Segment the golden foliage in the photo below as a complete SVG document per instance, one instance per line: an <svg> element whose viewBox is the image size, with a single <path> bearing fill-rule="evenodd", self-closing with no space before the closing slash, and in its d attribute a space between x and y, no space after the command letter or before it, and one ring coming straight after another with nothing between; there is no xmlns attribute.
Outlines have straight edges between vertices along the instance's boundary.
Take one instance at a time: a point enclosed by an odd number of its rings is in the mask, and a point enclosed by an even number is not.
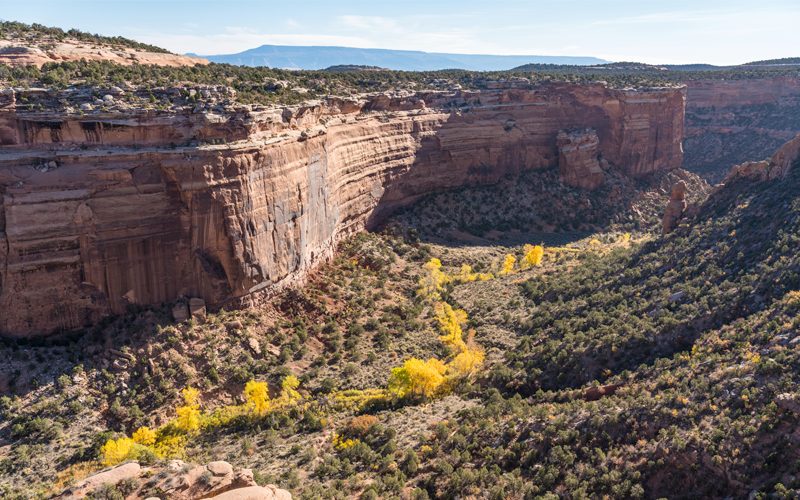
<svg viewBox="0 0 800 500"><path fill-rule="evenodd" d="M525 254L522 264L523 268L527 268L532 266L539 267L542 265L542 261L544 253L543 247L539 245L534 246L532 245L526 244L524 248Z"/></svg>
<svg viewBox="0 0 800 500"><path fill-rule="evenodd" d="M285 403L289 403L301 399L301 395L296 390L299 386L299 380L293 375L289 375L282 381L282 389L281 398Z"/></svg>
<svg viewBox="0 0 800 500"><path fill-rule="evenodd" d="M155 450L158 456L164 458L180 458L185 456L185 448L187 441L187 436L165 436L159 440L155 446Z"/></svg>
<svg viewBox="0 0 800 500"><path fill-rule="evenodd" d="M200 412L199 407L199 391L191 387L188 387L181 392L184 400L184 406L177 407L177 413L178 417L175 421L177 428L185 432L190 432L198 429Z"/></svg>
<svg viewBox="0 0 800 500"><path fill-rule="evenodd" d="M251 412L259 415L263 415L269 410L271 405L269 395L268 383L264 382L257 382L252 380L247 383L245 389L245 393L247 400L247 405Z"/></svg>
<svg viewBox="0 0 800 500"><path fill-rule="evenodd" d="M402 368L396 368L392 370L392 376L389 383L390 389L401 397L409 394L413 397L422 397L429 398L435 396L441 390L445 380L444 375L447 369L443 362L434 358L424 361L414 358L407 360Z"/></svg>
<svg viewBox="0 0 800 500"><path fill-rule="evenodd" d="M471 266L464 264L462 267L460 273L458 277L462 282L483 281L490 279L493 277L491 274L481 273L473 273Z"/></svg>
<svg viewBox="0 0 800 500"><path fill-rule="evenodd" d="M156 432L149 429L146 425L145 427L141 427L133 433L132 437L133 441L142 445L148 446L152 445L156 442L157 434Z"/></svg>
<svg viewBox="0 0 800 500"><path fill-rule="evenodd" d="M427 272L419 281L420 289L418 293L423 296L428 298L437 296L442 289L442 285L448 281L448 277L441 270L441 261L436 258L432 258L429 262L423 265L423 269Z"/></svg>
<svg viewBox="0 0 800 500"><path fill-rule="evenodd" d="M513 270L516 259L513 255L507 254L505 258L502 271L499 274L504 275L511 273Z"/></svg>
<svg viewBox="0 0 800 500"><path fill-rule="evenodd" d="M465 311L461 310L453 310L451 306L444 302L440 302L435 305L436 320L438 321L440 328L444 334L440 339L444 344L456 352L461 352L465 347L462 337L462 326L467 320L467 315Z"/></svg>
<svg viewBox="0 0 800 500"><path fill-rule="evenodd" d="M89 461L76 464L71 466L66 470L57 473L56 479L52 484L50 494L54 496L58 495L63 489L76 483L84 479L104 467L95 461Z"/></svg>
<svg viewBox="0 0 800 500"><path fill-rule="evenodd" d="M115 440L109 440L100 450L102 458L101 460L104 466L108 467L116 465L120 463L126 459L133 448L135 443L133 439L125 437Z"/></svg>

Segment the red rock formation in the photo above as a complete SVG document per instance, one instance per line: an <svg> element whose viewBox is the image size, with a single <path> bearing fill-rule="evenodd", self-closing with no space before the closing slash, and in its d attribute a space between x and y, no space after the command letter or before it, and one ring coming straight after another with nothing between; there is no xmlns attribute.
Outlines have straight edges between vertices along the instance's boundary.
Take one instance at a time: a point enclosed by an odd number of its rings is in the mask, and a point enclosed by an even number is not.
<svg viewBox="0 0 800 500"><path fill-rule="evenodd" d="M683 214L687 204L685 200L686 188L687 187L685 182L681 180L673 185L671 191L671 200L668 205L662 222L663 223L662 234L668 234L676 227Z"/></svg>
<svg viewBox="0 0 800 500"><path fill-rule="evenodd" d="M568 133L560 131L557 138L557 143L559 151L559 171L568 185L589 189L593 189L601 185L604 181L603 171L598 160L598 147L599 141L594 130L589 129Z"/></svg>
<svg viewBox="0 0 800 500"><path fill-rule="evenodd" d="M142 469L137 462L129 462L103 470L67 488L54 498L54 500L80 500L103 484L117 485L124 480L132 478L139 479L141 472L147 472L152 479L148 481L139 481L137 487L126 495L127 500L140 500L151 498L152 491L158 491L172 500L195 500L213 498L229 499L278 500L291 500L291 494L273 485L263 487L257 486L251 469L234 468L227 462L222 461L212 462L204 466L190 466L179 460L171 460L167 466L156 474L157 469Z"/></svg>
<svg viewBox="0 0 800 500"><path fill-rule="evenodd" d="M285 287L301 284L309 270L332 256L336 242L351 233L375 226L385 215L427 193L466 184L494 182L505 174L557 164L557 131L589 125L597 129L598 151L633 176L680 166L683 125L683 89L669 89L642 93L611 90L599 85L558 84L538 89L383 96L357 100L331 99L283 110L262 110L248 106L230 107L230 113L180 111L169 115L89 113L83 116L27 113L0 113L0 141L7 154L0 156L0 335L13 336L44 334L91 325L107 315L123 313L131 302L143 305L175 300L180 295L203 298L208 305L253 306ZM191 137L227 137L227 146L157 148L153 146L184 143ZM464 106L442 108L453 100ZM133 142L146 147L125 150ZM356 115L363 107L376 112Z"/></svg>
<svg viewBox="0 0 800 500"><path fill-rule="evenodd" d="M786 143L767 160L748 162L733 167L729 175L720 184L716 185L712 191L712 195L724 188L724 185L738 177L754 179L761 181L783 177L795 166L800 158L800 134L792 140Z"/></svg>
<svg viewBox="0 0 800 500"><path fill-rule="evenodd" d="M5 64L12 67L23 65L35 65L39 67L48 62L77 61L83 59L90 61L111 61L120 65L151 64L170 67L204 65L210 63L206 59L166 53L147 52L128 48L118 48L98 47L91 43L72 40L61 42L51 43L52 47L45 50L39 48L26 46L13 42L0 40L0 64Z"/></svg>
<svg viewBox="0 0 800 500"><path fill-rule="evenodd" d="M584 401L596 401L600 399L605 396L610 396L614 395L619 388L623 386L623 384L618 383L616 384L610 384L605 386L601 386L591 387L587 388L584 393Z"/></svg>
<svg viewBox="0 0 800 500"><path fill-rule="evenodd" d="M746 160L756 158L762 159L776 150L779 146L795 137L800 131L800 122L797 118L800 113L800 77L778 77L744 80L701 80L684 82L687 86L686 121L686 137L683 143L685 153L683 168L698 173L712 182L719 182L724 178L733 164L739 164Z"/></svg>
<svg viewBox="0 0 800 500"><path fill-rule="evenodd" d="M778 77L774 78L732 80L713 79L688 81L683 82L687 87L687 98L686 109L692 109L710 107L748 106L777 103L781 98L790 97L800 97L800 77Z"/></svg>

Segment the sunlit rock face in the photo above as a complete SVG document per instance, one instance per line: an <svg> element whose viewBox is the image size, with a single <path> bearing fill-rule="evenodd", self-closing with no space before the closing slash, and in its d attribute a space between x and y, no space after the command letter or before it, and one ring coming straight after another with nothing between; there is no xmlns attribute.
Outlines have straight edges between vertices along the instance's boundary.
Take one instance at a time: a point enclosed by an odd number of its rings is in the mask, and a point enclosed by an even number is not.
<svg viewBox="0 0 800 500"><path fill-rule="evenodd" d="M599 154L633 177L681 166L684 107L683 87L640 92L612 90L602 85L554 84L540 87L448 92L398 93L320 100L282 110L238 105L223 113L192 110L170 113L88 113L81 116L52 113L21 113L11 103L0 119L0 213L0 336L31 336L84 327L110 315L124 313L130 303L145 305L172 301L181 295L203 298L208 306L257 306L282 288L302 284L309 270L332 256L337 242L351 233L374 227L390 212L434 191L471 184L495 182L505 174L559 165L558 131L591 128L595 131L594 159ZM226 139L223 146L180 147L191 139Z"/></svg>

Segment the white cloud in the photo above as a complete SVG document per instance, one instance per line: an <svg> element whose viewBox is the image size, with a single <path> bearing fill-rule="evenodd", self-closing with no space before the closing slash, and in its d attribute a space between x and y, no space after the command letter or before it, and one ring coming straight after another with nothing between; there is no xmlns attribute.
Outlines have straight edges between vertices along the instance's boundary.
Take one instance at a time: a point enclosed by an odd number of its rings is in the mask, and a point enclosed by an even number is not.
<svg viewBox="0 0 800 500"><path fill-rule="evenodd" d="M293 19L292 18L288 18L284 23L287 27L294 29L308 27L299 23Z"/></svg>

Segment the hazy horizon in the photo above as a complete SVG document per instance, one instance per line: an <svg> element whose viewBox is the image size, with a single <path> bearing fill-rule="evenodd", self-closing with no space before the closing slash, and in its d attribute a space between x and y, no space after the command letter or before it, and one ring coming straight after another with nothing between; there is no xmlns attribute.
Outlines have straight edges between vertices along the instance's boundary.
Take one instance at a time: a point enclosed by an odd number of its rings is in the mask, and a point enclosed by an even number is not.
<svg viewBox="0 0 800 500"><path fill-rule="evenodd" d="M470 0L429 2L410 0L401 3L292 1L228 2L221 10L218 3L202 1L41 1L31 0L25 3L3 2L3 19L130 38L183 54L223 55L234 54L265 45L308 46L331 46L366 49L382 49L470 55L516 56L521 55L594 57L611 61L634 61L652 64L678 64L699 63L733 65L758 60L798 56L800 4L786 0L765 0L757 3L742 1L679 1L668 3L613 0L604 3L576 1L565 10L564 3L510 0L501 5Z"/></svg>

